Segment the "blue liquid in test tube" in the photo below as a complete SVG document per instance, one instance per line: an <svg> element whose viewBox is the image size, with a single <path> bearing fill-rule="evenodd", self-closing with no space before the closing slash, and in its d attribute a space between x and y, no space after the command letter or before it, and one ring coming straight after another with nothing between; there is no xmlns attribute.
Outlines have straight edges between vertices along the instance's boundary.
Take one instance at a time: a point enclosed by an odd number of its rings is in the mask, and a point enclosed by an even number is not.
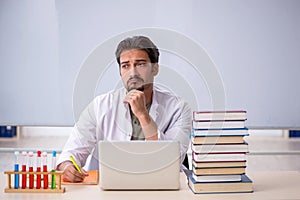
<svg viewBox="0 0 300 200"><path fill-rule="evenodd" d="M17 172L19 171L19 152L17 151L14 152L15 158L14 171ZM15 174L14 177L14 188L17 189L19 188L19 174Z"/></svg>

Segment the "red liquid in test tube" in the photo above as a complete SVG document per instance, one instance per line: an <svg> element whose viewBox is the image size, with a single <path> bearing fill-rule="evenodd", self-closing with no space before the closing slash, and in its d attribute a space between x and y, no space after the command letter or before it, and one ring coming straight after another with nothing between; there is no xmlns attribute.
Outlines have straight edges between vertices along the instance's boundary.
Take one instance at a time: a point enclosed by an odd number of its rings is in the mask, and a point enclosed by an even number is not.
<svg viewBox="0 0 300 200"><path fill-rule="evenodd" d="M28 155L28 160L29 172L33 172L33 154L34 156L33 152L29 152ZM33 189L34 185L34 174L29 174L29 189Z"/></svg>
<svg viewBox="0 0 300 200"><path fill-rule="evenodd" d="M47 168L47 152L43 152L42 155L42 160L43 172L47 172L48 171ZM44 189L48 189L48 175L46 174L43 175L44 181Z"/></svg>
<svg viewBox="0 0 300 200"><path fill-rule="evenodd" d="M24 150L22 153L22 172L26 172L27 156L27 154ZM27 175L28 174L22 174L22 189L26 189Z"/></svg>
<svg viewBox="0 0 300 200"><path fill-rule="evenodd" d="M41 172L41 151L37 151L37 166L36 170L37 172ZM41 187L41 175L39 174L37 174L37 176L36 189L40 189Z"/></svg>

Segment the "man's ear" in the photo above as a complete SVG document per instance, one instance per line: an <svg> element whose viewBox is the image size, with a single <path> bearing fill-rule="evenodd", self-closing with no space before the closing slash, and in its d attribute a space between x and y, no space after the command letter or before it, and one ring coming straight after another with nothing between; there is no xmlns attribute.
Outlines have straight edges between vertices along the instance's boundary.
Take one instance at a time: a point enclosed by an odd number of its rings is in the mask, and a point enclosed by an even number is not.
<svg viewBox="0 0 300 200"><path fill-rule="evenodd" d="M153 67L153 73L155 77L157 75L159 71L159 67L158 63L155 63Z"/></svg>
<svg viewBox="0 0 300 200"><path fill-rule="evenodd" d="M119 74L121 77L121 69L120 65L118 65L119 70Z"/></svg>

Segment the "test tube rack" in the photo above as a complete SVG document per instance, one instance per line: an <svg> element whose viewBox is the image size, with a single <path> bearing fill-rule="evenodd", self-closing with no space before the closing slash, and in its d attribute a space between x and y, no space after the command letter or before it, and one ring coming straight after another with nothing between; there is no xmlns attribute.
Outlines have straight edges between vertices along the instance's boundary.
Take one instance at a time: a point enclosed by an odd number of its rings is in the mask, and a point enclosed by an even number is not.
<svg viewBox="0 0 300 200"><path fill-rule="evenodd" d="M51 171L47 172L21 172L9 171L5 171L4 174L7 174L8 178L8 186L4 190L5 193L64 193L65 191L65 187L62 187L61 181L62 183L61 175L62 177L63 173L62 171L58 171L52 172ZM38 189L34 188L30 189L28 187L24 189L23 189L20 187L17 189L14 188L14 186L12 186L12 180L11 176L16 174L20 174L18 175L25 174L28 176L29 174L40 175L56 175L57 179L57 187L54 189L48 188L46 189L42 188Z"/></svg>

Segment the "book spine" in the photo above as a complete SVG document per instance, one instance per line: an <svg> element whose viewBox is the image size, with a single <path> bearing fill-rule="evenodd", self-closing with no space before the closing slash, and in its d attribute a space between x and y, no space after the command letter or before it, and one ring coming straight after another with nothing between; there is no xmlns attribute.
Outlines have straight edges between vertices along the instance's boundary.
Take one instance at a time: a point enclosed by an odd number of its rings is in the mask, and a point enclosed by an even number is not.
<svg viewBox="0 0 300 200"><path fill-rule="evenodd" d="M201 154L193 152L192 155L193 160L194 160L197 162L218 162L239 161L245 161L246 159L245 153L243 152L238 152L230 153L232 152L222 153L207 153Z"/></svg>
<svg viewBox="0 0 300 200"><path fill-rule="evenodd" d="M208 144L202 144L200 145L196 144L192 144L191 147L194 152L197 153L201 154L206 153L247 153L248 151L248 144L244 142L244 144L212 144L214 145Z"/></svg>
<svg viewBox="0 0 300 200"><path fill-rule="evenodd" d="M234 111L193 112L192 130L191 137L192 143L191 147L192 151L192 171L189 177L189 185L192 191L196 193L208 193L201 189L195 189L207 185L208 183L210 188L212 184L222 184L222 188L217 186L213 193L236 192L245 192L241 189L232 190L231 184L233 180L238 184L243 182L240 177L245 174L246 162L246 154L248 151L248 145L244 140L244 136L249 135L248 130L245 126L246 115L246 111L237 110ZM251 187L247 191L253 191ZM222 140L218 138L222 136ZM238 174L238 179L236 178Z"/></svg>
<svg viewBox="0 0 300 200"><path fill-rule="evenodd" d="M245 128L245 121L243 120L231 120L219 121L199 120L193 120L192 124L192 128L195 129L220 129L218 130L233 128Z"/></svg>

